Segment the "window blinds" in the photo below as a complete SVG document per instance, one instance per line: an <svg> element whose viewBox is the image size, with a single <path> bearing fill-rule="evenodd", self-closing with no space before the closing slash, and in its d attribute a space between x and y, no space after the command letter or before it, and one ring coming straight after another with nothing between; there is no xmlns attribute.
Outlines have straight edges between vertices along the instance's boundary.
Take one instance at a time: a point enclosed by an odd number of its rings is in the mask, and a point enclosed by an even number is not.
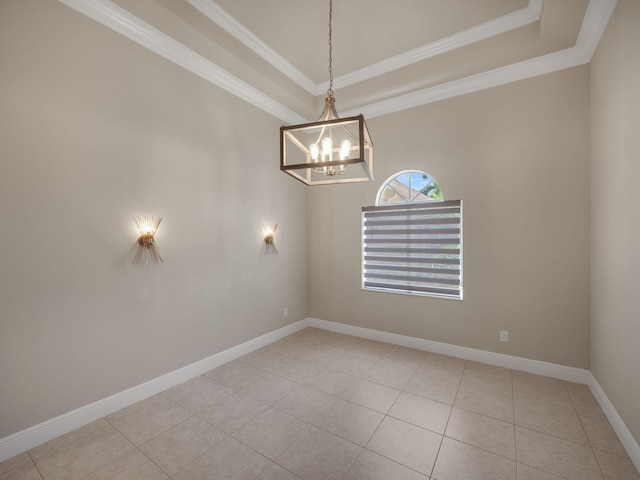
<svg viewBox="0 0 640 480"><path fill-rule="evenodd" d="M460 200L363 207L363 288L414 294L462 298L462 217Z"/></svg>

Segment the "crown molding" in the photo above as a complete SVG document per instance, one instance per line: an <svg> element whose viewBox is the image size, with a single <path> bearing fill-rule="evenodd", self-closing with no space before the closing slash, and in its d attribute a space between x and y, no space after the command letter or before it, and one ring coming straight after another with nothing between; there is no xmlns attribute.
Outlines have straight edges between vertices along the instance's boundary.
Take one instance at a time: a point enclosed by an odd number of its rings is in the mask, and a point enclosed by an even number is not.
<svg viewBox="0 0 640 480"><path fill-rule="evenodd" d="M295 124L306 122L305 118L245 82L214 63L185 46L164 33L108 0L58 0L62 3L174 63L255 106L286 122Z"/></svg>
<svg viewBox="0 0 640 480"><path fill-rule="evenodd" d="M528 7L511 13L440 39L356 70L338 77L334 81L335 89L341 88L361 82L425 60L463 47L507 32L541 20L542 0L530 0ZM325 91L328 86L328 81L319 85L319 91Z"/></svg>
<svg viewBox="0 0 640 480"><path fill-rule="evenodd" d="M573 47L568 49L474 75L373 103L368 104L360 108L342 113L345 116L363 114L367 119L385 115L439 101L479 91L572 67L586 63L580 51Z"/></svg>
<svg viewBox="0 0 640 480"><path fill-rule="evenodd" d="M368 118L385 115L434 102L577 66L590 62L617 0L590 0L575 47L545 55L406 94L399 95L380 101L371 100L360 108L343 113L344 116L363 114ZM62 3L225 90L288 124L298 124L310 121L303 117L177 41L108 0L57 0ZM364 67L373 69L368 73L363 69L348 75L354 75L354 83L361 74L373 75L402 62L408 62L429 55L434 55L467 44L480 35L490 36L514 21L514 17L507 16L503 17L474 28L432 44L388 60L389 65ZM229 22L227 28L249 32L222 10L211 0L186 0L196 8L204 8ZM540 15L541 0L530 0L529 7L509 15L517 16L516 21L523 22ZM261 43L253 34L254 48L259 49ZM324 88L318 88L321 94Z"/></svg>
<svg viewBox="0 0 640 480"><path fill-rule="evenodd" d="M376 76L382 75L427 59L541 20L542 0L530 0L527 7L449 36L340 76L334 79L335 89L340 88L361 82ZM329 82L315 83L278 54L253 33L224 10L213 0L187 0L190 4L204 15L308 92L315 96L324 94L329 86Z"/></svg>
<svg viewBox="0 0 640 480"><path fill-rule="evenodd" d="M605 30L610 17L616 5L617 0L590 0L579 34L576 44L581 50L586 59L586 62L590 62L593 55Z"/></svg>
<svg viewBox="0 0 640 480"><path fill-rule="evenodd" d="M367 118L372 118L443 100L470 93L585 64L590 62L615 6L618 0L590 0L575 47L534 58L424 89L384 100L370 103L364 99L365 106L345 112L344 116L362 114Z"/></svg>
<svg viewBox="0 0 640 480"><path fill-rule="evenodd" d="M212 0L186 0L189 4L205 16L270 64L301 87L312 95L316 96L319 86L266 44L252 32L230 15L216 3Z"/></svg>

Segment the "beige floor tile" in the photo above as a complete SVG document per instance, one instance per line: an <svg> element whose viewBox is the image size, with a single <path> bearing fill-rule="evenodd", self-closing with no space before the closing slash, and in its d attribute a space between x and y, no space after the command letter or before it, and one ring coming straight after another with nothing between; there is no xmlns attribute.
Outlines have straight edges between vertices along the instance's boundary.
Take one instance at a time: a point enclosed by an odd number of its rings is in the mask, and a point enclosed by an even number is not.
<svg viewBox="0 0 640 480"><path fill-rule="evenodd" d="M594 449L622 456L627 456L626 452L618 437L605 416L599 416L595 417L581 417L582 424L589 440Z"/></svg>
<svg viewBox="0 0 640 480"><path fill-rule="evenodd" d="M405 387L417 369L415 365L398 361L390 360L381 360L372 367L363 377L368 380L385 385L389 387L401 390Z"/></svg>
<svg viewBox="0 0 640 480"><path fill-rule="evenodd" d="M212 425L229 434L234 432L256 416L268 408L268 405L253 398L238 392L234 393L222 399L199 412L198 416Z"/></svg>
<svg viewBox="0 0 640 480"><path fill-rule="evenodd" d="M330 433L314 427L300 438L277 459L277 463L289 471L307 480L337 480L342 479L361 451L361 447L340 438Z"/></svg>
<svg viewBox="0 0 640 480"><path fill-rule="evenodd" d="M457 379L459 381L465 368L467 362L465 360L429 352L425 356L422 363L419 368L441 376Z"/></svg>
<svg viewBox="0 0 640 480"><path fill-rule="evenodd" d="M388 344L381 344L383 343L367 340L356 344L347 352L350 355L376 362L382 360L388 352L391 350L392 346Z"/></svg>
<svg viewBox="0 0 640 480"><path fill-rule="evenodd" d="M261 377L265 375L264 371L242 362L239 360L235 360L204 374L208 377L226 386L235 390L239 390Z"/></svg>
<svg viewBox="0 0 640 480"><path fill-rule="evenodd" d="M432 477L438 480L484 480L488 479L495 480L516 480L516 466L515 461L488 452L452 439L445 437L437 457Z"/></svg>
<svg viewBox="0 0 640 480"><path fill-rule="evenodd" d="M424 351L401 346L393 346L391 350L387 354L384 359L398 360L411 365L418 367L423 361L427 353Z"/></svg>
<svg viewBox="0 0 640 480"><path fill-rule="evenodd" d="M383 413L387 413L402 391L390 387L366 380L360 380L350 389L340 394L340 397L351 402Z"/></svg>
<svg viewBox="0 0 640 480"><path fill-rule="evenodd" d="M24 464L30 464L32 463L29 453L25 452L1 462L0 463L0 475L8 472L15 469L20 466Z"/></svg>
<svg viewBox="0 0 640 480"><path fill-rule="evenodd" d="M371 437L384 418L384 415L375 411L349 402L344 400L337 400L317 422L317 426L360 446L364 446Z"/></svg>
<svg viewBox="0 0 640 480"><path fill-rule="evenodd" d="M511 376L507 373L500 374L496 367L492 367L488 365L479 364L472 362L467 362L461 381L461 385L466 385L474 387L483 387L496 391L513 393L513 382Z"/></svg>
<svg viewBox="0 0 640 480"><path fill-rule="evenodd" d="M586 384L567 381L565 381L565 384L568 390L571 392L591 393L591 391L588 385Z"/></svg>
<svg viewBox="0 0 640 480"><path fill-rule="evenodd" d="M516 426L516 457L518 462L570 480L602 480L602 476L592 450L586 446L562 439Z"/></svg>
<svg viewBox="0 0 640 480"><path fill-rule="evenodd" d="M130 451L134 450L134 446L120 433L116 429L103 419L87 425L55 439L31 450L31 455L37 468L46 480L56 480L60 479L71 480L79 479L91 472Z"/></svg>
<svg viewBox="0 0 640 480"><path fill-rule="evenodd" d="M300 385L288 395L274 404L274 407L309 423L316 423L324 414L337 400L337 398L314 389L305 385Z"/></svg>
<svg viewBox="0 0 640 480"><path fill-rule="evenodd" d="M159 466L167 475L172 475L202 454L226 438L226 434L211 425L198 417L192 417L143 444L139 447L142 452Z"/></svg>
<svg viewBox="0 0 640 480"><path fill-rule="evenodd" d="M83 480L160 480L165 479L169 480L169 477L164 473L151 461L138 450L133 450L110 462L106 465L92 472L83 478Z"/></svg>
<svg viewBox="0 0 640 480"><path fill-rule="evenodd" d="M563 480L562 478L552 474L534 468L529 466L518 463L517 466L517 480Z"/></svg>
<svg viewBox="0 0 640 480"><path fill-rule="evenodd" d="M340 335L334 337L330 339L326 342L324 344L325 347L339 353L346 353L352 349L357 344L361 343L363 341L360 338L346 335Z"/></svg>
<svg viewBox="0 0 640 480"><path fill-rule="evenodd" d="M202 375L183 383L161 393L177 404L193 413L196 413L204 408L226 396L234 392L232 389L217 382L206 376Z"/></svg>
<svg viewBox="0 0 640 480"><path fill-rule="evenodd" d="M449 405L406 392L403 392L398 398L388 414L393 417L426 429L442 434L444 433L452 407Z"/></svg>
<svg viewBox="0 0 640 480"><path fill-rule="evenodd" d="M460 377L440 371L431 371L422 367L418 368L404 388L405 391L447 404L453 405L460 383Z"/></svg>
<svg viewBox="0 0 640 480"><path fill-rule="evenodd" d="M428 480L428 477L384 457L365 449L360 454L346 476L344 480Z"/></svg>
<svg viewBox="0 0 640 480"><path fill-rule="evenodd" d="M255 479L258 480L299 480L301 478L288 471L276 464L272 463L262 474Z"/></svg>
<svg viewBox="0 0 640 480"><path fill-rule="evenodd" d="M190 417L191 413L160 394L143 401L106 417L109 422L129 440L136 445L140 445Z"/></svg>
<svg viewBox="0 0 640 480"><path fill-rule="evenodd" d="M640 480L639 476L588 386L312 328L307 328L198 377L60 437L15 458L0 463L0 480L166 479L168 474L176 480L207 479L307 480L322 479L403 480L492 479L543 480Z"/></svg>
<svg viewBox="0 0 640 480"><path fill-rule="evenodd" d="M513 424L482 415L472 412L460 409L454 407L446 429L446 436L502 456L515 460L515 433Z"/></svg>
<svg viewBox="0 0 640 480"><path fill-rule="evenodd" d="M254 479L259 475L271 464L269 460L232 438L227 438L192 462L173 476L173 480L241 480Z"/></svg>
<svg viewBox="0 0 640 480"><path fill-rule="evenodd" d="M569 393L565 382L561 380L551 378L519 371L512 371L514 394L523 396L534 395L543 396L548 399L563 402L570 400Z"/></svg>
<svg viewBox="0 0 640 480"><path fill-rule="evenodd" d="M581 390L569 390L570 397L577 412L580 417L586 416L597 417L604 417L605 415L597 401L591 392L585 392Z"/></svg>
<svg viewBox="0 0 640 480"><path fill-rule="evenodd" d="M359 382L358 378L344 373L329 369L325 369L325 370L306 382L305 384L315 389L334 396L340 396L355 386Z"/></svg>
<svg viewBox="0 0 640 480"><path fill-rule="evenodd" d="M29 462L20 464L14 468L10 470L4 470L4 473L0 473L0 480L42 480L41 476L34 464L29 459Z"/></svg>
<svg viewBox="0 0 640 480"><path fill-rule="evenodd" d="M454 406L512 423L514 422L514 412L513 395L511 389L507 386L503 391L490 383L483 383L475 381L469 381L465 382L464 378L460 385L454 404Z"/></svg>
<svg viewBox="0 0 640 480"><path fill-rule="evenodd" d="M309 424L298 419L292 416L273 408L269 408L240 428L233 435L234 438L249 447L268 458L274 460L295 442L300 436L311 428Z"/></svg>
<svg viewBox="0 0 640 480"><path fill-rule="evenodd" d="M323 367L315 364L298 359L293 359L293 360L272 371L276 375L281 376L290 380L302 383L314 377L323 371Z"/></svg>
<svg viewBox="0 0 640 480"><path fill-rule="evenodd" d="M565 402L535 394L524 395L516 394L514 399L515 419L515 424L537 431L587 445L588 441L581 422L571 402Z"/></svg>
<svg viewBox="0 0 640 480"><path fill-rule="evenodd" d="M269 351L283 355L293 357L298 357L304 354L314 348L314 344L306 340L295 340L297 339L290 340L290 336L286 338L275 342L269 346Z"/></svg>
<svg viewBox="0 0 640 480"><path fill-rule="evenodd" d="M327 367L347 374L362 377L375 365L376 365L378 361L347 354L337 353L336 354L334 361L328 364Z"/></svg>
<svg viewBox="0 0 640 480"><path fill-rule="evenodd" d="M322 366L329 366L335 362L336 356L340 353L328 346L323 345L314 348L303 354L298 357L302 360Z"/></svg>
<svg viewBox="0 0 640 480"><path fill-rule="evenodd" d="M243 362L262 370L271 371L280 367L292 360L291 356L282 355L272 351L258 351L240 358Z"/></svg>
<svg viewBox="0 0 640 480"><path fill-rule="evenodd" d="M594 451L600 467L604 475L605 480L640 480L640 475L631 461L627 456L620 456L597 450Z"/></svg>
<svg viewBox="0 0 640 480"><path fill-rule="evenodd" d="M239 391L242 393L269 405L272 405L292 392L299 384L279 376L269 373L264 376L259 378Z"/></svg>
<svg viewBox="0 0 640 480"><path fill-rule="evenodd" d="M405 466L426 475L430 475L442 439L441 435L391 417L386 417L368 443L366 448Z"/></svg>
<svg viewBox="0 0 640 480"><path fill-rule="evenodd" d="M509 369L501 367L473 361L467 361L464 372L465 375L482 380L488 377L510 382L512 381L512 371Z"/></svg>

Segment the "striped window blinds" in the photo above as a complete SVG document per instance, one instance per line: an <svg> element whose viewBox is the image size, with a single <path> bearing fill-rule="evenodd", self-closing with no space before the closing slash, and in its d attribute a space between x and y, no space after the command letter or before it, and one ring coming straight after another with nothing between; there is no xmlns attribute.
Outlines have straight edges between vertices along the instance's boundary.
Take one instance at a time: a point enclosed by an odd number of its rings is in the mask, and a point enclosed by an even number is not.
<svg viewBox="0 0 640 480"><path fill-rule="evenodd" d="M374 290L462 299L462 206L460 200L449 200L362 207L363 235L363 264L362 287L368 290Z"/></svg>

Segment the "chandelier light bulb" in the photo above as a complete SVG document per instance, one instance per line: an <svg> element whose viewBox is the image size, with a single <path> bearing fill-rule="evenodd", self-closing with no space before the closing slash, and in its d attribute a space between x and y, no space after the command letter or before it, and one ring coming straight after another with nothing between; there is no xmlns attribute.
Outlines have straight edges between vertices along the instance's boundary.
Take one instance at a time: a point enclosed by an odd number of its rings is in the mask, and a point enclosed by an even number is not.
<svg viewBox="0 0 640 480"><path fill-rule="evenodd" d="M325 137L322 141L322 151L323 155L327 157L327 160L331 160L332 153L333 143L332 139L329 137Z"/></svg>
<svg viewBox="0 0 640 480"><path fill-rule="evenodd" d="M314 144L310 145L309 149L310 151L310 155L313 161L318 161L319 153L319 147L315 142Z"/></svg>
<svg viewBox="0 0 640 480"><path fill-rule="evenodd" d="M348 158L351 148L351 142L348 140L344 140L341 142L340 155L340 160L344 160Z"/></svg>

